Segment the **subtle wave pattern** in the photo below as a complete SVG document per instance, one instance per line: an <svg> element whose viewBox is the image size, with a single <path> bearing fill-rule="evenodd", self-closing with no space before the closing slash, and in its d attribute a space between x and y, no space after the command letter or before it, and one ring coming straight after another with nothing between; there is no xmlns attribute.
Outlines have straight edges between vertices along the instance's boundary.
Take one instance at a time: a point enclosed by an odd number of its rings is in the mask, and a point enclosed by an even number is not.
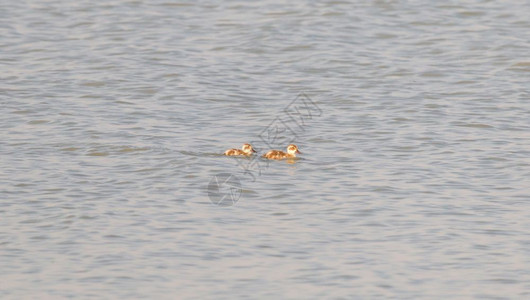
<svg viewBox="0 0 530 300"><path fill-rule="evenodd" d="M0 108L2 117L0 147L0 298L5 299L66 298L246 299L250 298L323 299L433 298L524 299L530 295L530 92L530 7L522 1L469 1L465 3L370 1L183 1L48 1L10 1L0 8ZM269 149L259 136L302 91L323 111L296 129L295 142L303 153L300 160L286 161L225 157L223 151L250 141L262 155ZM234 173L241 182L241 195L234 207L213 206L208 195L209 180L218 173Z"/></svg>

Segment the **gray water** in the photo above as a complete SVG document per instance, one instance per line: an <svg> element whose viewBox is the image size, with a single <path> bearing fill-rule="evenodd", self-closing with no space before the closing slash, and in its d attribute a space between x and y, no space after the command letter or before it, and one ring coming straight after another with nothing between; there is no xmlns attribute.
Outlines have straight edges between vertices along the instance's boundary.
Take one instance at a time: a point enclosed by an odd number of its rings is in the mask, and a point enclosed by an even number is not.
<svg viewBox="0 0 530 300"><path fill-rule="evenodd" d="M294 1L56 1L5 1L0 7L0 102L1 106L0 167L0 299L117 299L122 298L181 299L382 299L522 299L530 297L530 5L525 1ZM223 151L251 141L261 154L274 146L282 150L291 139L302 151L297 160L267 162L261 159L222 157ZM221 194L231 190L231 202L220 205L209 197L210 182L221 172L240 180L240 188L222 186ZM291 123L271 144L267 136L278 120ZM293 117L284 110L301 99L311 108Z"/></svg>

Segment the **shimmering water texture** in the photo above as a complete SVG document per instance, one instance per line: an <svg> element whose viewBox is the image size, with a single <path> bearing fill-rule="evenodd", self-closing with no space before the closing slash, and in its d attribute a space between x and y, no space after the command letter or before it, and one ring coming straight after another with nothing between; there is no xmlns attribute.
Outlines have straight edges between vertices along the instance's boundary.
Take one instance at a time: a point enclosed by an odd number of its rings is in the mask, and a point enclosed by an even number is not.
<svg viewBox="0 0 530 300"><path fill-rule="evenodd" d="M2 1L0 13L0 299L529 299L530 291L530 6L527 1L186 1ZM292 142L303 152L294 160L271 161L258 157L271 149L283 150ZM249 142L258 150L256 157L227 157L222 152ZM310 99L314 109L304 110L299 99Z"/></svg>

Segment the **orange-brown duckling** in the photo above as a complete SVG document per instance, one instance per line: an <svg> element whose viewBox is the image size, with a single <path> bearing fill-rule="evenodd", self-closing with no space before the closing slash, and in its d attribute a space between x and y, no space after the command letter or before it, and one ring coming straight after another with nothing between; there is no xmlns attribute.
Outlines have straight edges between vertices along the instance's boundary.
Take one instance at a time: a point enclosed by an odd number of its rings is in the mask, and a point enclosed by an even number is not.
<svg viewBox="0 0 530 300"><path fill-rule="evenodd" d="M239 149L230 149L225 151L224 154L224 155L231 156L242 156L240 155L246 156L250 156L254 153L256 152L250 144L246 143L244 145L243 143L241 150Z"/></svg>
<svg viewBox="0 0 530 300"><path fill-rule="evenodd" d="M287 148L287 153L277 150L272 150L268 151L265 155L261 156L268 159L272 159L279 160L289 158L295 158L297 153L300 154L302 153L299 151L297 146L293 144L290 144Z"/></svg>

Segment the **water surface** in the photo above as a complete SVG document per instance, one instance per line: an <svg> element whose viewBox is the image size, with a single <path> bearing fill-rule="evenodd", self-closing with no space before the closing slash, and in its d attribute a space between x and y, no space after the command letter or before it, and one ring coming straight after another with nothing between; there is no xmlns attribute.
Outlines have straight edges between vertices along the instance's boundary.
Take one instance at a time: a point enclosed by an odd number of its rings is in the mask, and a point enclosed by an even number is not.
<svg viewBox="0 0 530 300"><path fill-rule="evenodd" d="M328 1L223 1L172 2L168 1L48 1L9 1L0 11L0 102L1 106L0 170L0 296L4 299L115 298L206 299L262 298L313 299L435 298L522 299L530 296L530 92L530 7L521 1L472 1L457 3L374 1L370 2ZM285 108L303 92L321 111L293 127L290 136L304 154L292 163L222 157L224 150L252 141L261 154L269 149L260 136L278 118L285 120ZM208 197L208 183L218 173L234 174L241 183L241 194L234 206L215 206ZM245 170L246 162L258 163Z"/></svg>

